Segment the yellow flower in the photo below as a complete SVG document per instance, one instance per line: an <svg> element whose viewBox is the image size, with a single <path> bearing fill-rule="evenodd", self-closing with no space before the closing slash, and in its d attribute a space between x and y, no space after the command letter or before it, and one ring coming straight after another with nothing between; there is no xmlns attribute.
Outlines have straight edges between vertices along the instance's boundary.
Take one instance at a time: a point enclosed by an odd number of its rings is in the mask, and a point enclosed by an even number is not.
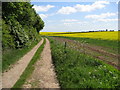
<svg viewBox="0 0 120 90"><path fill-rule="evenodd" d="M110 40L118 40L118 33L120 33L120 31L116 31L112 32L108 31L106 32L95 32L81 33L73 33L67 34L64 32L40 32L41 35L52 36L61 36L72 37L76 37L89 38L97 39Z"/></svg>

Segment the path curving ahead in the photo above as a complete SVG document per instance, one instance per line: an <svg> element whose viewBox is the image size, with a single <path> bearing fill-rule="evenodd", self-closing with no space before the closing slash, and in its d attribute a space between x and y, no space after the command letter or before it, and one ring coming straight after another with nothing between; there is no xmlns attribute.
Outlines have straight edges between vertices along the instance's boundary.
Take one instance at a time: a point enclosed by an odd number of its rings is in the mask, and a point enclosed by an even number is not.
<svg viewBox="0 0 120 90"><path fill-rule="evenodd" d="M38 60L34 66L35 66L35 69L30 77L28 78L23 86L23 88L60 88L59 83L58 83L56 75L53 64L52 65L52 60L50 47L50 43L48 39L46 39L46 43L44 47L42 54L41 52L41 56L40 60Z"/></svg>
<svg viewBox="0 0 120 90"><path fill-rule="evenodd" d="M17 62L16 63L13 68L12 68L7 72L2 73L2 88L12 88L17 81L20 77L24 71L31 60L38 48L40 47L44 40L42 39L33 49L26 54Z"/></svg>

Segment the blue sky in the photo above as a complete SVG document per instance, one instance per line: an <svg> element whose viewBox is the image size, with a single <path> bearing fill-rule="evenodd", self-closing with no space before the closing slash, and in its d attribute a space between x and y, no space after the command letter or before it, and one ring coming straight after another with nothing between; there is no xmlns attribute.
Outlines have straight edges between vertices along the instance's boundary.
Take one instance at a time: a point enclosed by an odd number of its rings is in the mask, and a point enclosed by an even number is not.
<svg viewBox="0 0 120 90"><path fill-rule="evenodd" d="M75 32L99 30L104 29L104 30L107 29L117 30L118 28L118 3L114 2L102 1L98 1L94 2L30 2L35 6L33 7L36 11L41 17L45 23L45 26L42 32Z"/></svg>

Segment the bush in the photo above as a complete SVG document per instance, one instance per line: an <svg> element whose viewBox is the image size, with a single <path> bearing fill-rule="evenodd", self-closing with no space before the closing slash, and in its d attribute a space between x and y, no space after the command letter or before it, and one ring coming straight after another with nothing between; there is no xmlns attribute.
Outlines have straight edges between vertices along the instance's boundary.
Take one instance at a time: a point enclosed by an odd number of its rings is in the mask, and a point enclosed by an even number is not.
<svg viewBox="0 0 120 90"><path fill-rule="evenodd" d="M20 48L29 47L33 41L39 41L40 39L39 34L39 30L43 29L44 25L44 23L40 17L35 11L32 7L34 5L32 5L28 2L3 2L2 5L2 10L3 10L2 14L3 24L2 23L3 27L3 34L2 39L3 37L2 43L3 43L2 47L3 45L3 50L5 50L7 48Z"/></svg>

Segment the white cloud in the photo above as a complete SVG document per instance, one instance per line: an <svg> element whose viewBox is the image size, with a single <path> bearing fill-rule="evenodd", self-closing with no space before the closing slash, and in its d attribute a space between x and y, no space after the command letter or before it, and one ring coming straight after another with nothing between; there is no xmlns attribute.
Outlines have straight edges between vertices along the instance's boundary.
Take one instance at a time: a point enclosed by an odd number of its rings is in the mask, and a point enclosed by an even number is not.
<svg viewBox="0 0 120 90"><path fill-rule="evenodd" d="M70 25L72 23L62 23L65 25Z"/></svg>
<svg viewBox="0 0 120 90"><path fill-rule="evenodd" d="M118 19L98 19L98 21L109 22L114 21L118 21Z"/></svg>
<svg viewBox="0 0 120 90"><path fill-rule="evenodd" d="M83 21L78 21L80 20L73 22L69 21L62 23L65 25L73 26L74 25L81 24L79 25L84 25L88 23L89 22Z"/></svg>
<svg viewBox="0 0 120 90"><path fill-rule="evenodd" d="M74 19L65 19L61 21L64 22L75 22L79 20Z"/></svg>
<svg viewBox="0 0 120 90"><path fill-rule="evenodd" d="M119 4L119 0L118 2L115 3L118 4Z"/></svg>
<svg viewBox="0 0 120 90"><path fill-rule="evenodd" d="M107 3L108 4L110 3L106 1L97 1L91 5L82 5L78 4L74 7L78 10L76 11L84 12L88 12L93 11L97 9L101 9L105 7Z"/></svg>
<svg viewBox="0 0 120 90"><path fill-rule="evenodd" d="M106 12L108 13L103 13L99 15L89 15L85 16L85 18L98 19L106 18L109 17L117 15L117 13L112 13Z"/></svg>
<svg viewBox="0 0 120 90"><path fill-rule="evenodd" d="M52 16L56 14L54 13L50 13L52 14L39 14L39 16L43 19L47 18L48 16Z"/></svg>
<svg viewBox="0 0 120 90"><path fill-rule="evenodd" d="M40 6L34 5L33 7L36 11L37 12L45 12L54 7L56 6L50 5L44 6Z"/></svg>
<svg viewBox="0 0 120 90"><path fill-rule="evenodd" d="M69 14L77 12L75 8L71 7L66 6L68 7L63 7L57 11L59 12L57 13L64 14Z"/></svg>
<svg viewBox="0 0 120 90"><path fill-rule="evenodd" d="M107 22L118 21L118 19L107 18L113 16L117 16L118 13L112 13L106 12L108 13L103 13L99 15L89 15L85 16L85 18L94 19L93 23L94 22L98 21Z"/></svg>
<svg viewBox="0 0 120 90"><path fill-rule="evenodd" d="M81 25L84 24L88 23L88 22L75 19L63 19L65 20L60 20L62 21L64 25L70 25L81 24Z"/></svg>
<svg viewBox="0 0 120 90"><path fill-rule="evenodd" d="M43 19L48 17L48 15L46 14L39 14L39 16Z"/></svg>
<svg viewBox="0 0 120 90"><path fill-rule="evenodd" d="M86 5L76 4L76 5L72 7L68 6L67 7L63 7L60 9L59 9L57 13L64 14L69 14L79 12L88 12L93 11L97 9L101 9L105 7L107 3L108 4L110 3L106 1L97 1L95 2L94 3L90 5Z"/></svg>

